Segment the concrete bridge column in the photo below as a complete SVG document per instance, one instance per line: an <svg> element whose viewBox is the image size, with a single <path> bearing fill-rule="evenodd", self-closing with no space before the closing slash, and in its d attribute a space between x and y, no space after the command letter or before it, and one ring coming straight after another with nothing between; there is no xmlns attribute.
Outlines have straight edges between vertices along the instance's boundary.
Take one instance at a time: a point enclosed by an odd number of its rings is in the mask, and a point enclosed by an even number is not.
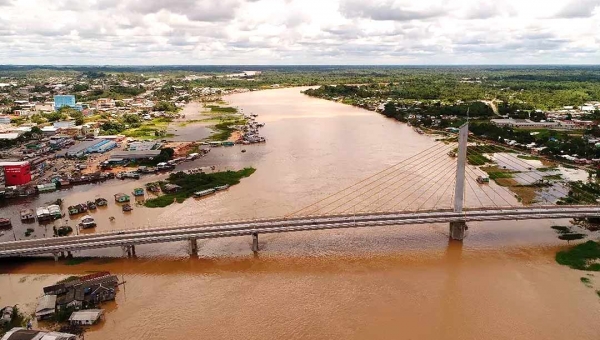
<svg viewBox="0 0 600 340"><path fill-rule="evenodd" d="M53 253L53 255L55 262L58 262L59 260L59 253Z"/></svg>
<svg viewBox="0 0 600 340"><path fill-rule="evenodd" d="M131 257L135 257L137 256L136 254L136 250L135 245L131 245L130 248L131 251L130 252Z"/></svg>
<svg viewBox="0 0 600 340"><path fill-rule="evenodd" d="M67 251L67 258L73 258L73 255L71 251Z"/></svg>
<svg viewBox="0 0 600 340"><path fill-rule="evenodd" d="M189 253L192 257L193 256L197 255L198 248L197 244L197 240L196 238L193 238L189 239Z"/></svg>
<svg viewBox="0 0 600 340"><path fill-rule="evenodd" d="M452 240L456 240L460 241L464 240L466 228L467 230L466 222L462 221L457 221L459 222L450 222L450 237Z"/></svg>
<svg viewBox="0 0 600 340"><path fill-rule="evenodd" d="M258 252L259 248L258 241L258 233L252 233L253 240L252 249L253 252Z"/></svg>

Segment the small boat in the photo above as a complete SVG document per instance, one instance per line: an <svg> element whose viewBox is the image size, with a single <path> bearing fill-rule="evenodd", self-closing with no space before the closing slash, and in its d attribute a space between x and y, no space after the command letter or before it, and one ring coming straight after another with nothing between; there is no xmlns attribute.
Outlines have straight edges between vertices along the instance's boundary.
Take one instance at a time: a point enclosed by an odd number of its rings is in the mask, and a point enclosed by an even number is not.
<svg viewBox="0 0 600 340"><path fill-rule="evenodd" d="M59 205L51 205L47 207L49 213L52 219L56 220L62 218L63 216L61 209Z"/></svg>
<svg viewBox="0 0 600 340"><path fill-rule="evenodd" d="M79 225L80 228L84 229L96 227L96 223L94 219L94 218L89 215L85 215L85 216L81 218Z"/></svg>
<svg viewBox="0 0 600 340"><path fill-rule="evenodd" d="M478 176L477 179L476 179L479 184L488 184L489 182L489 177Z"/></svg>
<svg viewBox="0 0 600 340"><path fill-rule="evenodd" d="M241 152L244 153L246 152L246 149L242 149Z"/></svg>
<svg viewBox="0 0 600 340"><path fill-rule="evenodd" d="M35 221L35 213L33 209L25 209L20 211L20 217L22 222L30 222Z"/></svg>
<svg viewBox="0 0 600 340"><path fill-rule="evenodd" d="M86 212L88 211L88 208L86 204L78 204L76 205L68 207L69 215L74 215Z"/></svg>
<svg viewBox="0 0 600 340"><path fill-rule="evenodd" d="M194 197L199 198L199 197L203 197L214 193L217 190L213 189L207 189L202 191L194 192Z"/></svg>
<svg viewBox="0 0 600 340"><path fill-rule="evenodd" d="M222 186L218 186L214 188L217 191L227 190L230 186L231 185L226 184Z"/></svg>
<svg viewBox="0 0 600 340"><path fill-rule="evenodd" d="M96 202L91 201L87 201L87 203L86 204L89 210L95 210L97 207L95 203Z"/></svg>
<svg viewBox="0 0 600 340"><path fill-rule="evenodd" d="M114 195L116 203L117 202L122 203L129 202L130 200L130 196L123 193L119 193Z"/></svg>
<svg viewBox="0 0 600 340"><path fill-rule="evenodd" d="M135 188L133 191L133 195L136 196L143 196L144 194L144 189L142 188Z"/></svg>
<svg viewBox="0 0 600 340"><path fill-rule="evenodd" d="M43 207L40 207L36 209L36 214L38 222L41 222L45 221L53 219L52 218L48 209Z"/></svg>
<svg viewBox="0 0 600 340"><path fill-rule="evenodd" d="M133 209L131 205L129 204L124 204L122 207L122 211L126 212L128 211L132 211Z"/></svg>
<svg viewBox="0 0 600 340"><path fill-rule="evenodd" d="M0 218L0 228L8 228L12 227L12 224L10 219L6 218Z"/></svg>
<svg viewBox="0 0 600 340"><path fill-rule="evenodd" d="M98 207L102 206L106 206L108 203L108 201L106 199L102 198L97 198L95 201L96 206Z"/></svg>

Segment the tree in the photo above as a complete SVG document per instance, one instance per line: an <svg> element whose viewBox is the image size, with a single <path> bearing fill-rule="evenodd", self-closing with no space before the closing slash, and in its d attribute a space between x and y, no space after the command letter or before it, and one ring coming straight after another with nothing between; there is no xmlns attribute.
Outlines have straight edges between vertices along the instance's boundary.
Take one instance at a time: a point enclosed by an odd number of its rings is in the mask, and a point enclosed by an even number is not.
<svg viewBox="0 0 600 340"><path fill-rule="evenodd" d="M384 111L381 113L387 117L391 117L390 118L395 116L397 112L396 109L396 105L392 102L388 102L384 105Z"/></svg>

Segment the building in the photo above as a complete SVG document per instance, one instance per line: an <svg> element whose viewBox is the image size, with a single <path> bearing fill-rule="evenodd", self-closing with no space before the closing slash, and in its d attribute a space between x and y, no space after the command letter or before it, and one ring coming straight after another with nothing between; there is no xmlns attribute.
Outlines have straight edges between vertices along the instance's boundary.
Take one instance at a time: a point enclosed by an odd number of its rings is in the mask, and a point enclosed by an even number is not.
<svg viewBox="0 0 600 340"><path fill-rule="evenodd" d="M8 116L0 116L0 124L10 124L11 122L11 118Z"/></svg>
<svg viewBox="0 0 600 340"><path fill-rule="evenodd" d="M108 141L103 139L95 139L83 141L72 146L66 151L65 155L68 157L81 157L87 154L94 152L104 152L116 147L116 143L112 141Z"/></svg>
<svg viewBox="0 0 600 340"><path fill-rule="evenodd" d="M71 120L72 121L58 121L53 123L53 127L60 129L75 127L75 121Z"/></svg>
<svg viewBox="0 0 600 340"><path fill-rule="evenodd" d="M89 310L83 310L72 313L69 319L70 324L74 326L89 326L94 324L104 316L104 310L100 309L91 309Z"/></svg>
<svg viewBox="0 0 600 340"><path fill-rule="evenodd" d="M48 319L54 316L56 312L56 307L57 295L44 295L40 300L36 309L35 315L38 320L43 320Z"/></svg>
<svg viewBox="0 0 600 340"><path fill-rule="evenodd" d="M54 110L58 110L63 107L66 106L73 108L77 107L76 106L75 96L73 95L55 95L54 98Z"/></svg>
<svg viewBox="0 0 600 340"><path fill-rule="evenodd" d="M16 132L12 133L0 133L0 140L13 140L17 139L20 135L20 133Z"/></svg>
<svg viewBox="0 0 600 340"><path fill-rule="evenodd" d="M535 122L528 119L517 119L509 118L507 119L492 119L491 122L498 126L504 126L516 128L527 129L547 129L566 130L579 129L583 127L570 121L545 121Z"/></svg>
<svg viewBox="0 0 600 340"><path fill-rule="evenodd" d="M120 151L114 152L110 157L114 159L131 160L146 159L151 159L160 155L161 151L159 150L149 150L145 151Z"/></svg>
<svg viewBox="0 0 600 340"><path fill-rule="evenodd" d="M159 148L161 144L158 142L151 141L147 141L145 142L132 142L128 144L128 150L131 151L146 151L155 149Z"/></svg>
<svg viewBox="0 0 600 340"><path fill-rule="evenodd" d="M77 338L75 335L66 333L52 332L47 332L36 330L29 330L22 328L13 328L6 333L0 340L76 340Z"/></svg>
<svg viewBox="0 0 600 340"><path fill-rule="evenodd" d="M31 180L31 174L30 163L27 161L22 161L18 162L0 162L0 166L4 175L5 185L12 186L28 184Z"/></svg>

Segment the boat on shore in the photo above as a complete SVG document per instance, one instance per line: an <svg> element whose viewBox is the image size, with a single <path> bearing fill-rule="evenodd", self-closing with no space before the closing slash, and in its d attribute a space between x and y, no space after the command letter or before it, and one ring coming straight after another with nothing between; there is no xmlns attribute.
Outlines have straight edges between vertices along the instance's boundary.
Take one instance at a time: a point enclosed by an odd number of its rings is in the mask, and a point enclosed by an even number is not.
<svg viewBox="0 0 600 340"><path fill-rule="evenodd" d="M218 186L214 188L217 191L227 190L230 186L229 184L226 184L222 186Z"/></svg>
<svg viewBox="0 0 600 340"><path fill-rule="evenodd" d="M215 193L216 190L214 189L206 189L208 190L197 191L199 192L194 192L194 197L197 198L203 197Z"/></svg>
<svg viewBox="0 0 600 340"><path fill-rule="evenodd" d="M6 218L0 218L0 228L8 228L12 227L12 224L10 219Z"/></svg>
<svg viewBox="0 0 600 340"><path fill-rule="evenodd" d="M35 213L33 209L25 209L20 211L20 217L22 222L31 222L35 221L36 218Z"/></svg>

